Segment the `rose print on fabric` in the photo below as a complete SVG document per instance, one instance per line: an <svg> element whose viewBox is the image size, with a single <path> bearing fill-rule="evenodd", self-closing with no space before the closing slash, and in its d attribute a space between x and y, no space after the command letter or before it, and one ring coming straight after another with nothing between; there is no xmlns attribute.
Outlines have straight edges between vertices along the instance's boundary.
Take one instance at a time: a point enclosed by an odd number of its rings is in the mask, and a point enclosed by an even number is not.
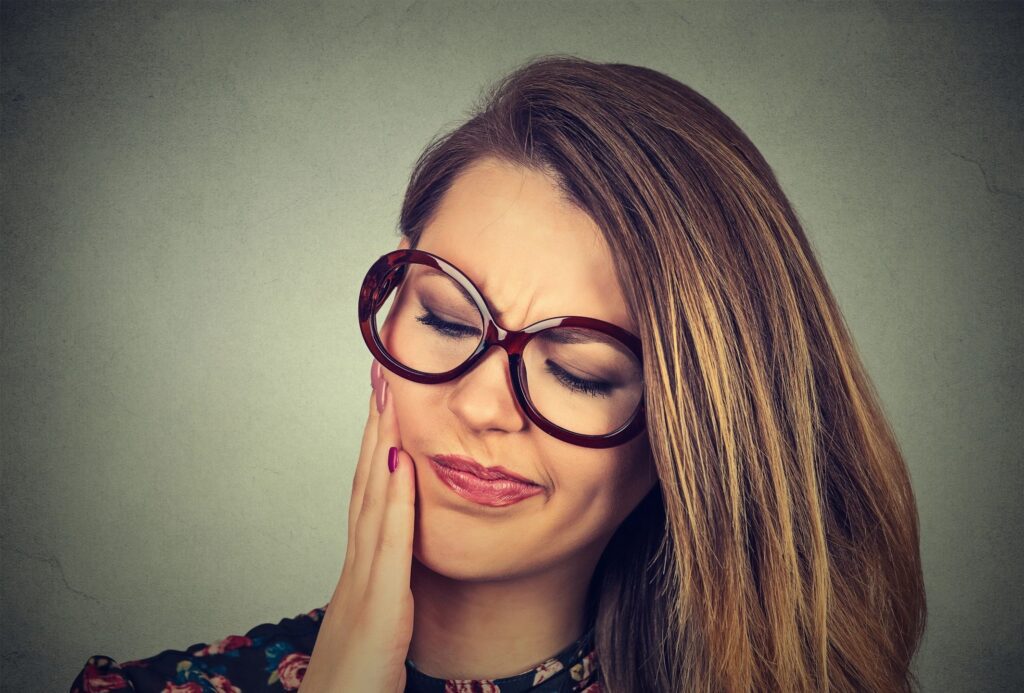
<svg viewBox="0 0 1024 693"><path fill-rule="evenodd" d="M307 669L310 655L306 653L296 651L292 643L283 640L266 648L265 652L267 664L267 669L270 673L267 682L268 686L279 682L285 691L294 691L298 689Z"/></svg>
<svg viewBox="0 0 1024 693"><path fill-rule="evenodd" d="M534 686L550 678L556 673L564 669L564 665L556 658L552 658L538 666L533 681Z"/></svg>
<svg viewBox="0 0 1024 693"><path fill-rule="evenodd" d="M84 685L84 693L103 693L129 687L127 681L121 674L105 671L114 662L104 657L90 657L84 669L83 681Z"/></svg>
<svg viewBox="0 0 1024 693"><path fill-rule="evenodd" d="M209 677L202 677L206 679L201 682L193 680L183 684L176 684L168 681L161 693L241 693L240 689L232 684L231 681L222 675L214 675Z"/></svg>
<svg viewBox="0 0 1024 693"><path fill-rule="evenodd" d="M216 674L208 677L209 682L213 687L214 693L242 693L240 689L232 684L232 682L224 676L219 674Z"/></svg>
<svg viewBox="0 0 1024 693"><path fill-rule="evenodd" d="M210 655L223 654L239 648L252 646L252 641L247 637L240 635L231 635L195 651L193 656L206 656Z"/></svg>
<svg viewBox="0 0 1024 693"><path fill-rule="evenodd" d="M134 659L120 663L105 655L93 653L70 686L71 693L129 693L136 691L175 693L254 693L258 691L298 691L326 607L319 607L275 623L260 623L242 634L234 634L209 643L197 643L184 650L168 648L150 657Z"/></svg>
<svg viewBox="0 0 1024 693"><path fill-rule="evenodd" d="M195 668L190 660L183 660L178 663L177 674L173 681L167 681L162 693L242 693L223 672L205 671L197 666Z"/></svg>
<svg viewBox="0 0 1024 693"><path fill-rule="evenodd" d="M167 682L161 693L203 693L203 689L198 683L190 682L181 685L171 682Z"/></svg>
<svg viewBox="0 0 1024 693"><path fill-rule="evenodd" d="M310 659L309 655L293 652L282 658L278 665L276 672L282 687L287 691L297 691L306 672Z"/></svg>
<svg viewBox="0 0 1024 693"><path fill-rule="evenodd" d="M500 693L500 689L498 685L489 680L447 680L445 687L445 693Z"/></svg>
<svg viewBox="0 0 1024 693"><path fill-rule="evenodd" d="M145 668L150 666L153 660L149 659L140 659L138 660L130 660L121 662L119 666L123 668Z"/></svg>
<svg viewBox="0 0 1024 693"><path fill-rule="evenodd" d="M71 693L131 693L135 690L168 693L253 693L257 691L297 693L305 675L318 627L325 613L325 608L318 608L276 624L260 624L241 635L231 635L211 643L197 643L184 651L169 649L151 657L119 663L108 656L97 654L90 658L71 686ZM600 678L599 661L592 642L592 633L588 632L574 643L530 670L507 678L474 680L432 678L418 671L409 659L405 662L415 690L437 693L554 693L558 691L578 693L606 693ZM147 681L140 690L136 681Z"/></svg>
<svg viewBox="0 0 1024 693"><path fill-rule="evenodd" d="M593 628L591 627L573 643L529 670L517 675L501 678L471 680L467 679L447 679L432 677L419 670L411 659L406 659L408 690L436 693L554 693L560 692L565 693L603 693L603 688L587 688L600 681L596 649L593 642Z"/></svg>
<svg viewBox="0 0 1024 693"><path fill-rule="evenodd" d="M573 679L577 681L581 681L590 677L596 668L596 660L595 653L592 651L583 657L581 661L570 669L570 673Z"/></svg>

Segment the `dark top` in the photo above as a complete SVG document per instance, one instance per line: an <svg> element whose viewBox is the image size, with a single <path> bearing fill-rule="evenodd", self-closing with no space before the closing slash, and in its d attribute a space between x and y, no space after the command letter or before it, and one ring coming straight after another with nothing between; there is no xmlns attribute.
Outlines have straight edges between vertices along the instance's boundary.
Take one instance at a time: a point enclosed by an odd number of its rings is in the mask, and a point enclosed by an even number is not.
<svg viewBox="0 0 1024 693"><path fill-rule="evenodd" d="M171 693L248 693L258 691L297 691L305 672L326 606L274 623L256 625L244 635L232 635L211 644L198 643L185 650L166 650L148 658L119 663L102 654L90 657L72 684L71 693L113 693L123 691ZM573 692L602 693L591 627L578 640L537 666L515 676L490 680L447 680L431 677L417 670L411 660L406 660L407 682L405 693L568 693Z"/></svg>

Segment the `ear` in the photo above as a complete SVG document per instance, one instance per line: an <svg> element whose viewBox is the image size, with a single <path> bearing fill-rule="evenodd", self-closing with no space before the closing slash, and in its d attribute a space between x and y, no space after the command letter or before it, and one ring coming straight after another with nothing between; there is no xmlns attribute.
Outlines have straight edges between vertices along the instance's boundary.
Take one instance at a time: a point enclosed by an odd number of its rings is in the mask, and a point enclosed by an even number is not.
<svg viewBox="0 0 1024 693"><path fill-rule="evenodd" d="M410 243L407 237L403 235L398 245L398 249L406 249L410 248Z"/></svg>

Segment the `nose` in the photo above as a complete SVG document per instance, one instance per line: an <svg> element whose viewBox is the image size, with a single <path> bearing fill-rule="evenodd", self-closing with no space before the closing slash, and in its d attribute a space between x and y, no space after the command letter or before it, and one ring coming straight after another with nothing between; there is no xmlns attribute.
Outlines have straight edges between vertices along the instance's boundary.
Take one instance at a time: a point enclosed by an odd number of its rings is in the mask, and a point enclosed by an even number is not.
<svg viewBox="0 0 1024 693"><path fill-rule="evenodd" d="M448 408L464 422L468 429L480 434L490 431L516 432L523 430L528 424L529 420L519 406L512 383L507 352L498 346L492 346L476 365L457 379L448 399Z"/></svg>

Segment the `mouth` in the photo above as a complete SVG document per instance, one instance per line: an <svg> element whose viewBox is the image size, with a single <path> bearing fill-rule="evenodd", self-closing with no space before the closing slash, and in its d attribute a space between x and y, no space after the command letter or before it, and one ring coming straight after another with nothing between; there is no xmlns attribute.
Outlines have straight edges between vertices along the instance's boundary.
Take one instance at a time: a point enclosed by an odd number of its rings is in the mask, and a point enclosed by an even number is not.
<svg viewBox="0 0 1024 693"><path fill-rule="evenodd" d="M495 507L507 506L543 492L544 487L501 467L484 467L469 458L455 455L431 455L430 460L432 469L441 481L450 489L462 497L479 504Z"/></svg>

